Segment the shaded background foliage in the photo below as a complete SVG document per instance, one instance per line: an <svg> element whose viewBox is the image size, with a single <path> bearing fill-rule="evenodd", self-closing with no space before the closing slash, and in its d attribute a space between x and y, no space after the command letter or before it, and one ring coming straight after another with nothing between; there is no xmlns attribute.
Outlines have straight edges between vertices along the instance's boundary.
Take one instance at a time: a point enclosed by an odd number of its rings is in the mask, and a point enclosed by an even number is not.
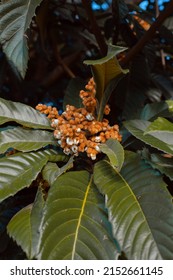
<svg viewBox="0 0 173 280"><path fill-rule="evenodd" d="M92 10L88 10L86 1L76 0L72 1L64 0L44 0L37 9L27 34L29 49L29 64L24 80L13 64L8 61L1 48L0 57L0 97L24 103L34 107L39 103L56 106L59 111L63 111L63 101L68 102L68 93L75 93L82 89L91 74L90 68L82 63L87 59L97 59L106 55L107 43L127 47L126 51L118 56L119 61L123 68L129 68L129 72L118 85L110 99L111 113L109 117L110 123L119 122L123 136L123 145L133 151L140 150L141 157L160 174L166 174L164 178L171 193L173 193L172 178L169 172L159 168L161 161L153 146L150 151L143 149L143 142L135 139L123 126L123 122L137 118L149 121L158 114L165 116L172 120L172 116L167 109L163 110L162 104L160 112L154 102L163 102L167 99L173 99L173 36L172 32L173 18L171 14L166 17L163 24L157 28L157 32L147 39L143 47L137 48L135 54L128 59L128 52L145 36L148 29L159 15L160 11L164 11L170 1L126 1L122 0L92 1ZM6 234L6 226L13 215L21 209L33 201L36 192L34 186L39 183L34 180L32 191L24 190L20 192L0 205L1 222L0 227L0 259L14 258L18 259L26 257L21 250ZM172 166L172 159L165 159L165 164ZM38 181L44 183L43 178L38 178ZM78 166L79 170L83 164L79 162Z"/></svg>

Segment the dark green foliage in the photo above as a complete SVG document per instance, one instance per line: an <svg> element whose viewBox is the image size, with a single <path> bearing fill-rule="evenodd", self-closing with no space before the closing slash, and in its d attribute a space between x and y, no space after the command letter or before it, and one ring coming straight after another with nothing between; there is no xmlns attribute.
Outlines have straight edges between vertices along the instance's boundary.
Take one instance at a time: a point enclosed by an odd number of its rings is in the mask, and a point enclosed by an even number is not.
<svg viewBox="0 0 173 280"><path fill-rule="evenodd" d="M0 1L0 41L1 47L0 62L0 259L46 259L94 260L137 259L144 260L173 259L173 207L172 202L173 158L173 82L173 65L172 54L173 44L171 8L163 11L164 23L160 22L156 29L154 20L155 14L144 12L136 5L128 4L123 0L113 1L108 11L92 11L88 5L88 1L66 1L48 0ZM38 102L57 107L60 114L68 104L80 108L84 106L78 92L83 89L92 74L96 83L96 98L97 104L94 119L100 121L108 117L110 125L118 124L123 138L121 143L111 138L99 146L100 151L95 160L88 158L86 152L80 153L77 157L64 154L53 134L54 130L49 119L33 108ZM112 111L108 116L104 116L104 108L108 102ZM145 31L151 26L158 32L149 33ZM105 1L96 1L101 4ZM85 134L90 133L85 129Z"/></svg>

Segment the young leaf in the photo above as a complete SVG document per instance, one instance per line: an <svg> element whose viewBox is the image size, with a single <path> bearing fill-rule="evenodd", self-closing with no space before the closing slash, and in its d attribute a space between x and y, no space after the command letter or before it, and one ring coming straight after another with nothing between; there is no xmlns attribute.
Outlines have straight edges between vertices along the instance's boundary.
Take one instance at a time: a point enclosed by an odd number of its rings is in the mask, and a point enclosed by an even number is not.
<svg viewBox="0 0 173 280"><path fill-rule="evenodd" d="M122 146L118 141L113 139L109 139L105 144L101 144L100 147L101 151L107 155L109 159L111 164L115 167L116 167L118 171L120 171L124 161L124 150Z"/></svg>
<svg viewBox="0 0 173 280"><path fill-rule="evenodd" d="M164 118L159 117L149 125L144 133L144 135L151 135L157 139L158 139L164 142L169 145L171 145L173 145L173 128L173 124L169 121ZM173 148L173 146L172 146L172 150Z"/></svg>
<svg viewBox="0 0 173 280"><path fill-rule="evenodd" d="M7 130L0 132L0 153L4 153L9 148L13 148L19 151L27 152L37 150L50 144L56 146L57 144L54 137L52 132L35 130L26 129L19 127L16 128Z"/></svg>
<svg viewBox="0 0 173 280"><path fill-rule="evenodd" d="M112 238L111 232L109 227L109 223L107 223L107 215L104 207L103 198L99 193L93 184L93 180L89 173L85 171L74 171L63 174L59 177L50 188L44 211L42 225L42 232L39 259L55 259L59 260L68 259L74 260L75 259L89 260L94 259L116 259L118 255L115 242Z"/></svg>
<svg viewBox="0 0 173 280"><path fill-rule="evenodd" d="M67 163L60 168L58 166L56 163L49 162L44 168L42 172L43 178L45 180L50 184L48 185L52 185L57 178L64 173L69 169L73 167L73 157L71 157Z"/></svg>
<svg viewBox="0 0 173 280"><path fill-rule="evenodd" d="M37 176L47 162L47 161L51 159L51 157L55 155L54 151L48 150L50 151L41 151L26 153L22 153L20 152L11 156L5 157L0 159L0 202L7 198L7 197L12 196L18 192L19 191L26 187L29 187L33 180L35 180Z"/></svg>
<svg viewBox="0 0 173 280"><path fill-rule="evenodd" d="M169 145L166 143L158 139L153 136L148 134L144 134L147 128L152 123L148 121L138 120L130 120L132 121L128 121L124 122L124 126L129 130L131 134L145 143L157 149L169 154L173 155L173 146Z"/></svg>
<svg viewBox="0 0 173 280"><path fill-rule="evenodd" d="M85 64L90 65L91 65L92 70L94 79L96 83L96 97L99 103L100 109L98 113L98 120L101 120L104 108L108 99L109 98L112 91L116 86L122 75L127 73L128 71L122 69L116 57L115 56L126 49L122 47L110 45L108 47L108 52L107 56L101 59L95 60L88 60L84 61ZM109 83L113 78L114 80L109 89L107 88ZM107 87L106 95L105 97L105 91Z"/></svg>
<svg viewBox="0 0 173 280"><path fill-rule="evenodd" d="M51 126L50 125L50 121L42 114L36 110L29 106L18 102L9 101L2 98L0 98L0 125L5 123L8 122L15 122L20 124L26 127L41 129L48 129L52 130Z"/></svg>
<svg viewBox="0 0 173 280"><path fill-rule="evenodd" d="M171 237L173 233L173 222L169 223L172 221L173 209L171 198L161 177L153 175L151 171L147 169L145 165L141 165L138 156L134 155L135 159L132 161L127 157L121 174L106 161L100 161L95 165L94 174L94 181L101 193L105 195L106 205L108 209L109 217L109 221L111 222L114 236L118 240L123 251L129 259L157 259L172 258L172 254L170 249L173 245ZM165 220L168 214L168 218Z"/></svg>
<svg viewBox="0 0 173 280"><path fill-rule="evenodd" d="M44 207L44 202L43 195L41 191L42 190L38 190L34 203L29 205L18 212L10 221L7 227L7 231L10 237L12 237L23 250L26 254L28 258L28 259L32 259L37 256L38 250L38 243L40 236L39 228L41 220L43 207Z"/></svg>
<svg viewBox="0 0 173 280"><path fill-rule="evenodd" d="M30 25L32 18L35 14L36 7L43 1L41 0L17 0L13 1L9 1L0 4L0 42L3 46L3 50L10 61L12 61L17 68L20 73L23 78L26 71L28 59L28 54L26 34L25 34L27 30Z"/></svg>

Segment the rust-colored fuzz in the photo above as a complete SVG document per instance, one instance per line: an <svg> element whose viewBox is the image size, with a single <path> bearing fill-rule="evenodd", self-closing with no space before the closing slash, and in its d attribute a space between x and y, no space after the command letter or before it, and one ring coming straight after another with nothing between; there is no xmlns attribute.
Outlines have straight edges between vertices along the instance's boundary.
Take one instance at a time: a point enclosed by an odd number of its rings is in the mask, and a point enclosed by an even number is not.
<svg viewBox="0 0 173 280"><path fill-rule="evenodd" d="M80 153L86 152L88 157L95 161L96 155L101 152L100 147L99 147L101 143L105 143L109 138L118 139L116 140L121 141L122 137L119 133L119 129L118 125L110 126L108 120L104 119L101 121L97 121L96 116L96 109L97 101L95 97L96 91L96 85L93 78L91 78L88 83L85 87L86 90L80 90L80 97L84 107L80 108L76 108L75 106L67 105L65 111L60 115L55 107L48 106L41 104L36 105L36 109L45 114L51 119L51 125L54 129L54 137L58 140L58 144L62 147L64 153L68 155L72 154L76 156ZM105 107L104 114L108 115L110 111L110 108L107 104Z"/></svg>

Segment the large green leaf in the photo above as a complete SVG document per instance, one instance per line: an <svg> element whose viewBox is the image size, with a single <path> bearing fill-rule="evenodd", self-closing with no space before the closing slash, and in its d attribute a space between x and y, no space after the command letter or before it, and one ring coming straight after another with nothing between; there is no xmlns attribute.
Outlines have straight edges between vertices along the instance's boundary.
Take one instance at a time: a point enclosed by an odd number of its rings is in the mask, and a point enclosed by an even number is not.
<svg viewBox="0 0 173 280"><path fill-rule="evenodd" d="M44 201L43 196L41 190L38 190L34 203L29 205L21 210L12 218L7 227L8 234L17 242L17 244L21 246L23 250L26 254L28 258L28 259L32 259L37 256L38 250L38 243L40 236L39 228L42 216L42 212L44 204Z"/></svg>
<svg viewBox="0 0 173 280"><path fill-rule="evenodd" d="M28 127L40 129L52 129L50 125L50 121L42 114L31 107L27 105L18 102L14 102L0 98L0 125L9 122L13 121L18 123L26 127Z"/></svg>
<svg viewBox="0 0 173 280"><path fill-rule="evenodd" d="M95 60L88 60L84 61L85 64L90 65L91 65L92 70L94 79L96 83L96 97L99 103L98 118L98 120L101 120L103 113L104 108L113 90L116 86L120 79L121 79L122 75L127 73L127 70L123 70L120 65L116 57L116 55L125 50L126 48L121 47L117 46L109 45L108 48L108 52L107 56L101 59Z"/></svg>
<svg viewBox="0 0 173 280"><path fill-rule="evenodd" d="M98 259L116 259L118 254L115 244L110 231L110 226L107 219L107 214L104 207L104 202L103 198L97 190L89 173L85 171L74 171L63 174L59 177L50 188L44 210L42 226L42 233L40 247L41 250L39 256L40 259L81 259L85 260Z"/></svg>
<svg viewBox="0 0 173 280"><path fill-rule="evenodd" d="M158 139L172 146L172 150L173 148L173 123L164 118L158 117L160 118L158 118L148 126L144 134L147 135L151 135L157 139Z"/></svg>
<svg viewBox="0 0 173 280"><path fill-rule="evenodd" d="M58 165L56 163L50 162L44 167L42 173L44 181L45 180L50 184L48 185L52 185L57 178L68 170L73 167L73 157L71 157L67 163L61 167L58 167Z"/></svg>
<svg viewBox="0 0 173 280"><path fill-rule="evenodd" d="M126 155L124 165L121 171L121 174L130 186L136 197L144 214L150 229L153 237L157 245L157 248L155 248L155 253L159 251L163 259L173 259L173 238L172 240L173 232L173 210L172 197L168 191L165 183L160 175L154 175L157 173L153 169L148 166L138 155L134 153L128 152ZM152 247L147 249L152 253Z"/></svg>
<svg viewBox="0 0 173 280"><path fill-rule="evenodd" d="M52 132L35 130L20 128L22 127L16 127L18 128L11 129L4 131L0 132L0 153L4 153L8 148L13 148L17 150L25 152L37 150L50 144L53 145L57 145L57 142L56 142Z"/></svg>
<svg viewBox="0 0 173 280"><path fill-rule="evenodd" d="M0 42L3 46L3 50L9 60L13 62L16 67L24 78L27 66L28 59L27 38L25 34L31 22L32 18L35 14L35 10L38 5L43 1L41 0L12 0L0 4Z"/></svg>
<svg viewBox="0 0 173 280"><path fill-rule="evenodd" d="M144 134L147 128L151 123L152 122L141 120L130 120L132 121L128 121L124 122L124 126L129 130L131 134L145 143L151 146L169 154L172 154L173 156L173 147L170 145L158 139L153 136L148 134Z"/></svg>
<svg viewBox="0 0 173 280"><path fill-rule="evenodd" d="M12 196L22 189L26 187L29 187L33 180L35 180L37 176L49 159L50 161L52 156L53 158L56 152L49 150L47 151L39 151L35 152L23 153L20 152L11 156L5 157L0 159L0 202L10 196Z"/></svg>
<svg viewBox="0 0 173 280"><path fill-rule="evenodd" d="M105 144L101 144L100 147L101 151L107 155L109 159L111 164L115 167L116 167L118 171L120 171L124 161L124 150L122 146L118 141L113 139L108 139Z"/></svg>
<svg viewBox="0 0 173 280"><path fill-rule="evenodd" d="M153 260L165 258L171 259L173 256L173 252L170 247L173 247L173 242L171 237L173 233L173 208L171 198L161 177L153 175L151 171L141 164L137 155L135 155L133 159L126 157L125 164L121 174L114 169L107 161L101 161L95 165L94 174L94 180L101 193L105 195L106 205L108 209L109 216L109 220L111 223L114 237L118 240L123 251L129 259L153 259Z"/></svg>

